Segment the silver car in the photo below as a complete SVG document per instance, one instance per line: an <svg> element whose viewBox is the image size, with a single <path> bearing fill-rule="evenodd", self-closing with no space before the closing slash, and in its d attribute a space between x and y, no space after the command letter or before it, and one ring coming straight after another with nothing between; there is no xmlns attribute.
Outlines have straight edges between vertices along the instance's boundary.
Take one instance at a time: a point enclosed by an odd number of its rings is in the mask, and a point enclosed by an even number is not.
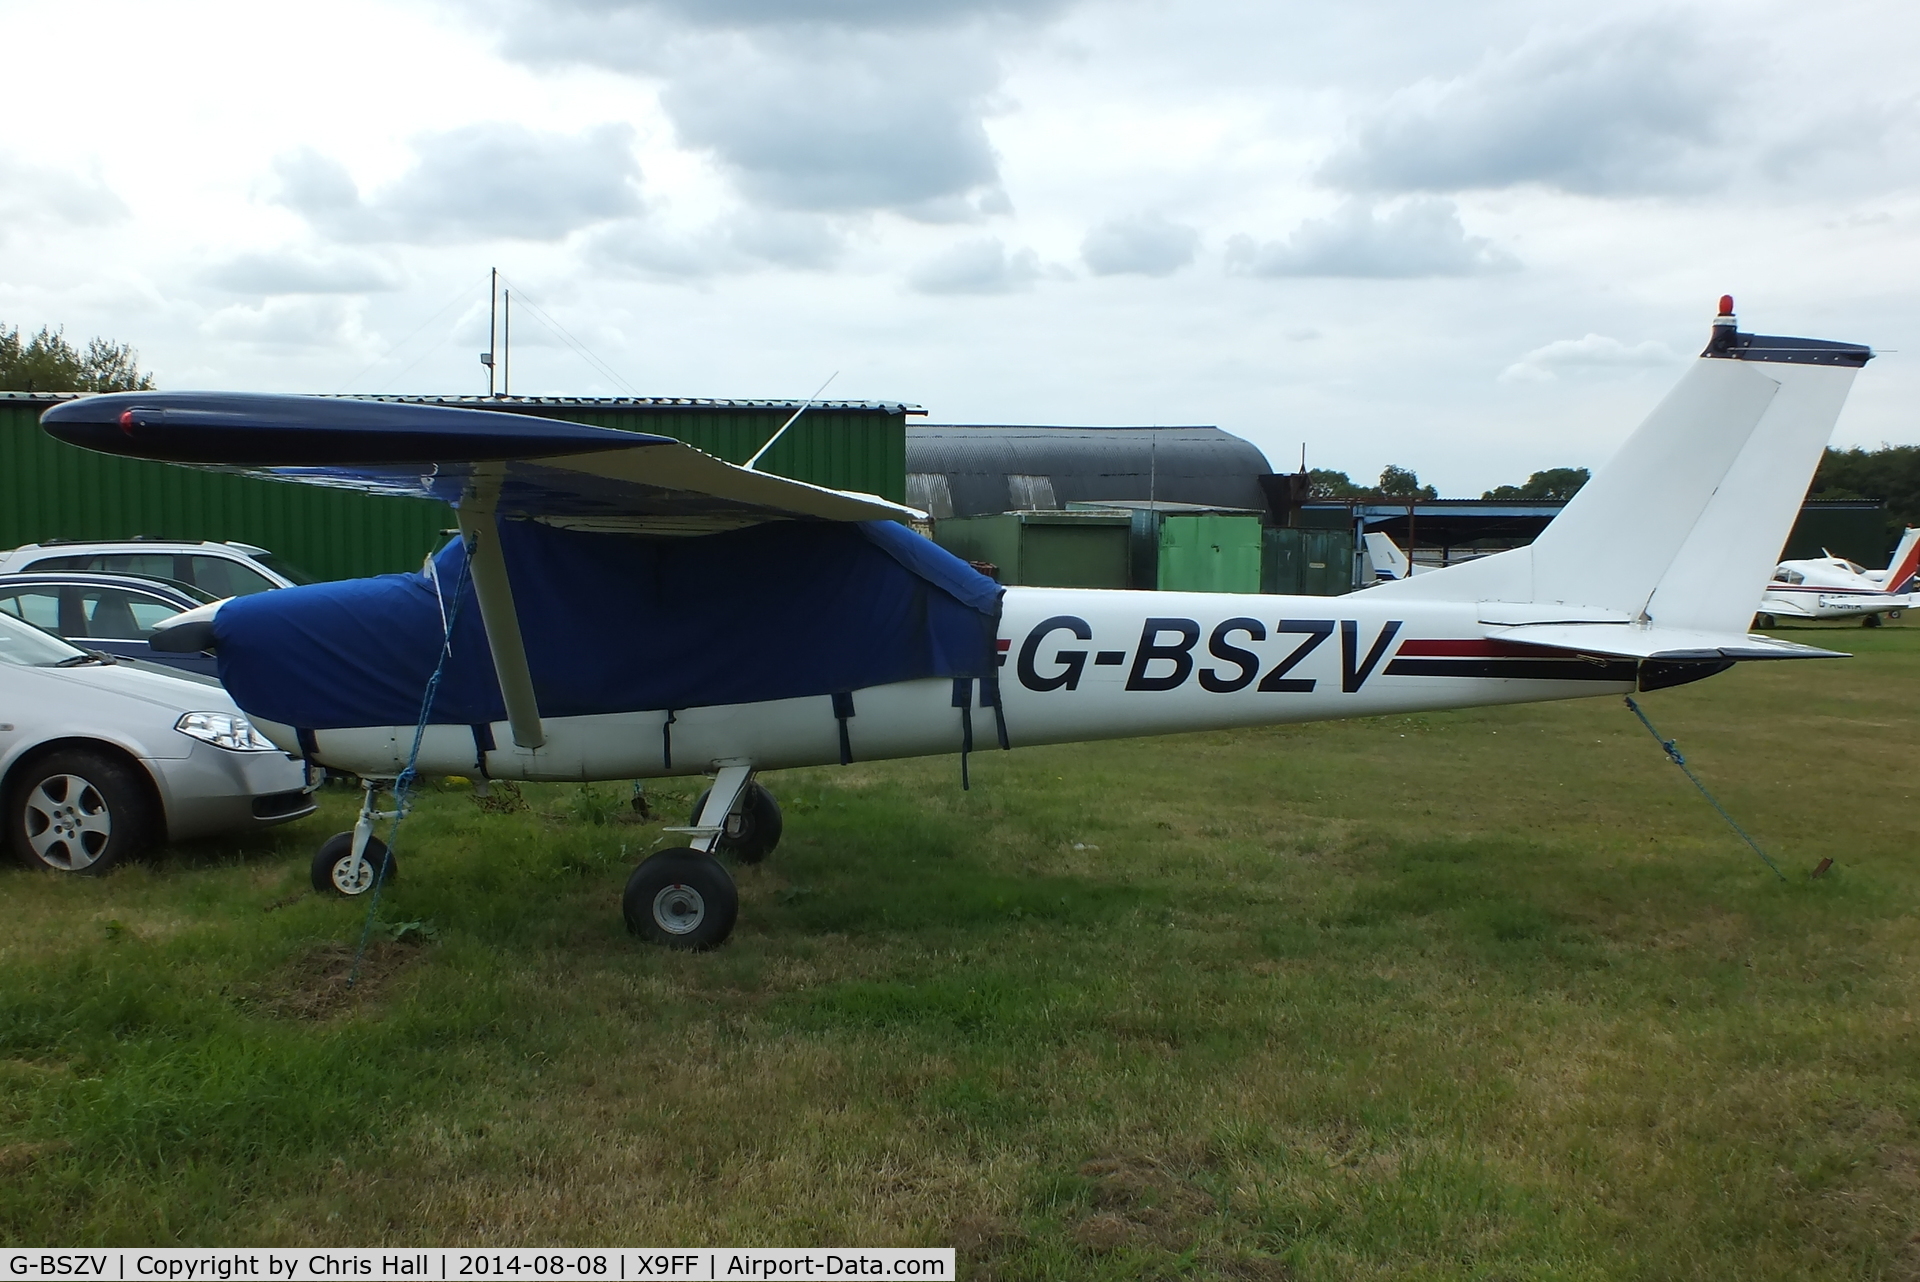
<svg viewBox="0 0 1920 1282"><path fill-rule="evenodd" d="M315 581L311 576L261 548L243 543L138 538L130 540L56 540L0 551L0 573L53 572L71 571L124 574L163 579L193 586L221 599Z"/></svg>
<svg viewBox="0 0 1920 1282"><path fill-rule="evenodd" d="M262 828L304 816L315 809L303 765L260 736L217 683L77 648L22 621L0 614L0 840L28 865L63 872L95 873L164 841Z"/></svg>

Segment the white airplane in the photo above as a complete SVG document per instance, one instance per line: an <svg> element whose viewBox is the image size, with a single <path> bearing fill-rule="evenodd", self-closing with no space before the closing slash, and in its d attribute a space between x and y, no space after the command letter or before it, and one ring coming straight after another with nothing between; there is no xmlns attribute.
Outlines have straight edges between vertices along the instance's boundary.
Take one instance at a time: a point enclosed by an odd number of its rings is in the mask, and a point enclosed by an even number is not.
<svg viewBox="0 0 1920 1282"><path fill-rule="evenodd" d="M1913 594L1916 572L1920 570L1920 527L1907 527L1885 570L1868 570L1847 559L1827 555L1822 558L1780 562L1762 596L1756 620L1760 627L1773 627L1779 618L1835 619L1859 617L1864 626L1880 626L1882 615L1896 618L1899 612L1916 604Z"/></svg>
<svg viewBox="0 0 1920 1282"><path fill-rule="evenodd" d="M116 454L239 468L261 476L451 501L462 533L425 571L242 596L180 617L165 645L216 649L223 684L260 729L284 750L368 781L359 821L315 858L316 885L360 894L394 869L373 828L381 794L404 772L520 780L602 780L711 775L680 848L653 854L630 875L622 905L631 931L668 946L699 950L723 943L735 922L738 895L718 852L763 859L779 836L780 810L754 777L765 770L956 752L1009 747L1655 690L1704 678L1746 660L1833 657L1831 652L1746 633L1754 603L1868 347L1738 333L1726 299L1705 352L1616 455L1530 546L1336 598L1002 587L899 523L912 509L731 466L673 440L485 411L298 397L140 392L89 397L49 409L42 424L63 441Z"/></svg>

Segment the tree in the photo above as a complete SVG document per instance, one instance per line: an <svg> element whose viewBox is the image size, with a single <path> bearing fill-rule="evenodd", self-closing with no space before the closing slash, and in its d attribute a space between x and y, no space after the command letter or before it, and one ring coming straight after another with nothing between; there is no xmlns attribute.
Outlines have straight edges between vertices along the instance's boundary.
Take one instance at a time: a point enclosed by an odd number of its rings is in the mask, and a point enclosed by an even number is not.
<svg viewBox="0 0 1920 1282"><path fill-rule="evenodd" d="M1317 469L1310 471L1310 498L1324 500L1434 499L1438 497L1434 486L1420 486L1417 476L1412 470L1389 464L1382 472L1379 483L1372 487L1356 484L1345 472Z"/></svg>
<svg viewBox="0 0 1920 1282"><path fill-rule="evenodd" d="M1363 497L1366 493L1363 487L1357 486L1345 472L1313 468L1310 472L1309 495L1316 499L1345 499Z"/></svg>
<svg viewBox="0 0 1920 1282"><path fill-rule="evenodd" d="M1438 499L1437 490L1432 485L1422 486L1415 471L1390 464L1383 468L1375 494L1379 497L1393 499Z"/></svg>
<svg viewBox="0 0 1920 1282"><path fill-rule="evenodd" d="M1483 500L1570 500L1590 478L1589 469L1561 467L1537 471L1522 486L1500 486L1483 493Z"/></svg>
<svg viewBox="0 0 1920 1282"><path fill-rule="evenodd" d="M23 343L20 329L0 327L0 390L32 392L74 391L97 392L147 390L155 386L151 375L138 370L136 351L129 345L112 343L98 337L89 340L84 351L77 350L64 339L64 329L51 331L45 326Z"/></svg>

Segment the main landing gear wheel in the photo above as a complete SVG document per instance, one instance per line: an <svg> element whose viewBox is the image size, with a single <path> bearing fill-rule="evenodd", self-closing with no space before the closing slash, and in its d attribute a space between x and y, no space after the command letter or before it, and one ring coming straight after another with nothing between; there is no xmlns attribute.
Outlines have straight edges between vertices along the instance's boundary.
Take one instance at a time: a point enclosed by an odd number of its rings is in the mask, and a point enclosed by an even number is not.
<svg viewBox="0 0 1920 1282"><path fill-rule="evenodd" d="M317 892L351 898L372 890L377 875L383 876L384 883L390 885L396 879L397 863L379 837L369 836L363 859L357 866L352 858L352 832L340 832L328 839L315 855L311 868L311 883ZM384 874L379 874L383 861L385 866Z"/></svg>
<svg viewBox="0 0 1920 1282"><path fill-rule="evenodd" d="M630 876L622 901L628 931L652 942L685 951L703 951L718 947L728 939L738 915L738 894L730 875L715 858L689 848L676 848L658 852L640 864Z"/></svg>
<svg viewBox="0 0 1920 1282"><path fill-rule="evenodd" d="M148 796L129 766L85 749L52 752L19 771L5 803L5 843L28 866L52 871L98 875L151 842L156 826Z"/></svg>
<svg viewBox="0 0 1920 1282"><path fill-rule="evenodd" d="M748 782L725 821L725 832L718 838L716 849L732 856L744 864L756 864L766 859L778 844L783 832L783 817L777 802L769 791L756 782ZM700 794L693 807L689 825L697 825L712 789L708 789Z"/></svg>
<svg viewBox="0 0 1920 1282"><path fill-rule="evenodd" d="M1869 613L1864 616L1862 622L1862 627L1873 628L1882 626L1882 620L1879 614L1875 613Z"/></svg>
<svg viewBox="0 0 1920 1282"><path fill-rule="evenodd" d="M1755 625L1758 629L1771 629L1776 627L1776 619L1772 614L1761 613L1756 616Z"/></svg>

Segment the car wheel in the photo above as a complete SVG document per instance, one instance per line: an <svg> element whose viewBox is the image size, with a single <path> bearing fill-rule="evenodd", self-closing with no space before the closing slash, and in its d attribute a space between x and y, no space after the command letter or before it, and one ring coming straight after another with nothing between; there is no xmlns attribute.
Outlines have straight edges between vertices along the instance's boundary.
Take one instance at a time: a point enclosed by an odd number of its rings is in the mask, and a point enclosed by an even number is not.
<svg viewBox="0 0 1920 1282"><path fill-rule="evenodd" d="M99 752L71 749L51 753L17 770L6 803L7 842L17 857L30 866L51 871L97 875L150 845L159 827L153 803L133 768Z"/></svg>

